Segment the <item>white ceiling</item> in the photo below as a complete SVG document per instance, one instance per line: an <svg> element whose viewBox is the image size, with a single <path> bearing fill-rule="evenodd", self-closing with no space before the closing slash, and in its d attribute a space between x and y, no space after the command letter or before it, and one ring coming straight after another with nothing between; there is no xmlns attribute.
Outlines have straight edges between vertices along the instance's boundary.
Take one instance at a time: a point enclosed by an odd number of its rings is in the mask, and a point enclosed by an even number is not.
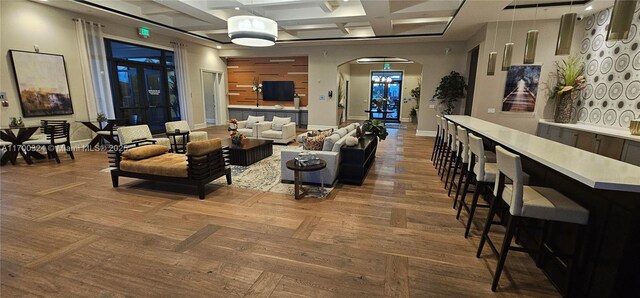
<svg viewBox="0 0 640 298"><path fill-rule="evenodd" d="M188 32L193 36L202 36L211 40L199 40L229 47L229 39L227 35L226 20L234 15L256 15L274 19L279 25L278 44L304 44L353 43L370 41L385 42L399 37L406 42L432 40L445 41L466 40L486 23L498 20L511 21L514 12L503 8L513 4L513 0L350 0L155 0L106 0L66 1L52 0L45 2L37 2L87 14L118 22L137 22L139 26L144 25L185 36L179 31ZM537 19L557 18L570 10L567 6L541 7L537 9ZM596 12L612 5L614 0L593 0L585 4L572 5L571 11L586 14L585 7L592 6ZM516 9L515 20L529 20L534 18L536 8ZM514 3L534 4L538 0L518 0ZM564 2L567 0L540 0L540 2ZM139 19L151 21L148 25Z"/></svg>

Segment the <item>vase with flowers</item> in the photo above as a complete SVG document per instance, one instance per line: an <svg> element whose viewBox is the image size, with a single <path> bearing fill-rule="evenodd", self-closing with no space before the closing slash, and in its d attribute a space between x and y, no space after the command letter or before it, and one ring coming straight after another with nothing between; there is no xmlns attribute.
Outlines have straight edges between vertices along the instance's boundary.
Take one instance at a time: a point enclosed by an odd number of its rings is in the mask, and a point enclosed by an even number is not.
<svg viewBox="0 0 640 298"><path fill-rule="evenodd" d="M259 94L262 93L262 84L260 83L258 78L255 78L253 82L252 89L256 94L256 107L259 107Z"/></svg>
<svg viewBox="0 0 640 298"><path fill-rule="evenodd" d="M585 85L584 68L579 57L575 56L571 56L566 59L555 62L556 71L550 74L550 79L552 82L552 89L548 99L556 101L556 105L554 117L554 121L558 123L570 123L572 116L572 111L573 105L578 95Z"/></svg>
<svg viewBox="0 0 640 298"><path fill-rule="evenodd" d="M232 144L237 145L241 145L243 140L247 137L242 133L237 131L231 131L230 134Z"/></svg>

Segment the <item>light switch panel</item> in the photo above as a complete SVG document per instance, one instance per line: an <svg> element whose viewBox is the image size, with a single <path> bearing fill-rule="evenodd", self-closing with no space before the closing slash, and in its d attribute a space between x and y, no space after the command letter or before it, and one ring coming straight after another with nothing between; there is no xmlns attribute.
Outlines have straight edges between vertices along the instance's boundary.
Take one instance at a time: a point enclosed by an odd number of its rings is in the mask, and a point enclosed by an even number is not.
<svg viewBox="0 0 640 298"><path fill-rule="evenodd" d="M488 111L488 113L493 114L496 112L495 108L489 108Z"/></svg>
<svg viewBox="0 0 640 298"><path fill-rule="evenodd" d="M432 109L435 108L435 105L431 104L428 106L428 107Z"/></svg>

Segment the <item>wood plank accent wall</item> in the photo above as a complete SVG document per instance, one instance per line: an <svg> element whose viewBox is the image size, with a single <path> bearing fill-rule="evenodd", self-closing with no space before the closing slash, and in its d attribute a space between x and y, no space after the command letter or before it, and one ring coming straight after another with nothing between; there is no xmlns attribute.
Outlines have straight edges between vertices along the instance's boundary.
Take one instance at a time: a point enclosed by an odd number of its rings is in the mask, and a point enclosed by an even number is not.
<svg viewBox="0 0 640 298"><path fill-rule="evenodd" d="M254 80L263 81L294 81L295 91L300 96L300 106L307 106L308 100L308 57L262 57L258 58L227 58L228 83L229 105L256 105L256 94L252 91L252 87ZM294 101L263 101L261 93L259 97L260 106L273 106L278 104L284 106L294 106Z"/></svg>

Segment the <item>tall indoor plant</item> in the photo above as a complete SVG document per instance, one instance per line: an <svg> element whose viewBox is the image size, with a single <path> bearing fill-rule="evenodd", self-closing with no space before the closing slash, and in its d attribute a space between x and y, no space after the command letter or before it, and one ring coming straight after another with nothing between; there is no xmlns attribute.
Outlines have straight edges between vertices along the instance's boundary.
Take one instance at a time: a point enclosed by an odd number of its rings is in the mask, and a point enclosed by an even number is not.
<svg viewBox="0 0 640 298"><path fill-rule="evenodd" d="M454 102L461 98L465 96L467 87L464 77L455 71L451 71L449 75L443 77L441 80L439 85L436 89L435 97L439 99L440 105L444 106L443 111L444 114L451 114L455 107Z"/></svg>
<svg viewBox="0 0 640 298"><path fill-rule="evenodd" d="M585 79L583 75L584 71L584 68L579 57L575 56L571 56L566 59L555 62L556 71L550 75L550 79L555 82L549 98L557 103L554 116L554 121L558 123L569 123L571 119L572 108L576 98L580 92L584 87Z"/></svg>

